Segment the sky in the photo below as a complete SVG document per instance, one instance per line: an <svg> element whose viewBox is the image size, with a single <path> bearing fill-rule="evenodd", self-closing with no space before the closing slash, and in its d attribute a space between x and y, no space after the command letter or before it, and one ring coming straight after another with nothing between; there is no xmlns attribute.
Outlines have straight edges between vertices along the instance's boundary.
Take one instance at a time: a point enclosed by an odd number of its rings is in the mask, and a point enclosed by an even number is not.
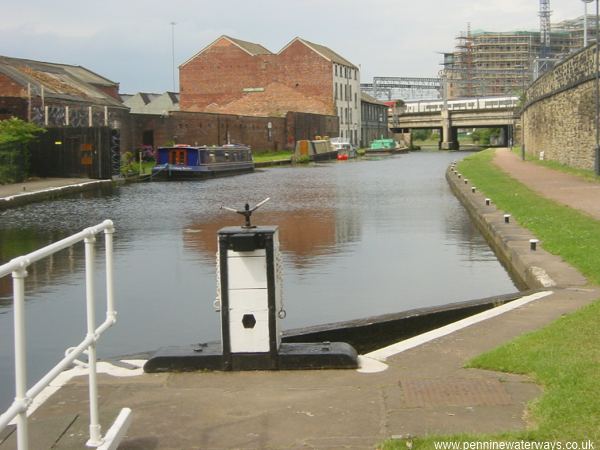
<svg viewBox="0 0 600 450"><path fill-rule="evenodd" d="M296 36L328 47L361 68L361 82L371 82L374 76L437 77L442 57L439 52L453 51L456 37L470 25L472 30L509 31L520 29L539 30L539 0L235 0L105 0L101 2L56 0L0 0L0 55L83 66L119 84L121 93L178 91L178 81L173 82L173 58L177 67L222 35L258 43L276 53ZM582 0L550 0L553 22L582 16L584 6ZM590 3L588 13L595 12L595 3Z"/></svg>

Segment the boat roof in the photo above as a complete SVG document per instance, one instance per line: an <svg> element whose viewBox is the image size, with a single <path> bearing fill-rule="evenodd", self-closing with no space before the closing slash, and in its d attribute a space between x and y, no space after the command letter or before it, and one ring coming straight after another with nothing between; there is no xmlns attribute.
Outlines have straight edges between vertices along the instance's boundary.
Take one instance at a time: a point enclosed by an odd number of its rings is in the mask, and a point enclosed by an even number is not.
<svg viewBox="0 0 600 450"><path fill-rule="evenodd" d="M244 144L227 144L220 146L197 145L181 144L174 144L176 145L164 146L159 147L159 149L174 149L178 148L183 149L231 149L250 149L250 147Z"/></svg>

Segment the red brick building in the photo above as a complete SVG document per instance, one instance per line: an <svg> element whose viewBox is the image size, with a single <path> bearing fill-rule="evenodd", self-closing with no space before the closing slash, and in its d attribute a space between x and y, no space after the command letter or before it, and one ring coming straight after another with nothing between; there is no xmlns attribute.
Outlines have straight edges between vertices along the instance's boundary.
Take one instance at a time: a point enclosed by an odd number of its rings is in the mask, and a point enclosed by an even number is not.
<svg viewBox="0 0 600 450"><path fill-rule="evenodd" d="M222 35L179 67L180 85L180 111L205 112L251 116L284 117L288 111L338 116L340 134L356 143L360 142L360 77L359 68L328 48L296 37L278 53L273 53L261 45Z"/></svg>

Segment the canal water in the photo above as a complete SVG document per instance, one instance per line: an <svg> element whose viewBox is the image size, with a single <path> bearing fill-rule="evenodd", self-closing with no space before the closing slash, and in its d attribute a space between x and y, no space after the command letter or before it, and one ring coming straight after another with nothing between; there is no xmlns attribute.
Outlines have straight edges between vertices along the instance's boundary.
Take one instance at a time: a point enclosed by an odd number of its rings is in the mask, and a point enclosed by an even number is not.
<svg viewBox="0 0 600 450"><path fill-rule="evenodd" d="M216 233L221 227L241 224L243 217L220 209L220 205L241 208L245 202L254 204L268 197L272 199L253 215L254 223L279 226L284 265L284 329L334 322L514 292L514 284L447 185L443 173L452 160L464 157L466 153L418 152L409 154L365 160L259 170L251 174L199 182L150 182L123 186L105 193L79 195L50 202L34 204L0 213L0 264L109 218L115 222L115 276L118 323L101 338L99 356L120 355L220 339L219 316L214 310ZM27 279L27 315L30 380L36 380L63 356L64 349L79 342L85 334L85 316L83 243L33 266ZM13 396L13 333L10 277L0 282L0 412L8 406ZM101 262L97 284L98 295L104 295ZM97 313L99 323L105 315L102 301Z"/></svg>

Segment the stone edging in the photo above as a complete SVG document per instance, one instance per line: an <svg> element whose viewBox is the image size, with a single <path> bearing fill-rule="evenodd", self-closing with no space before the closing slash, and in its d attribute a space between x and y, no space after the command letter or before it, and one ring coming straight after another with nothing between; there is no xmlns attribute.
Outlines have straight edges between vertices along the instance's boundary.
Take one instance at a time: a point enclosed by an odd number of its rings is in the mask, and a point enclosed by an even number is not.
<svg viewBox="0 0 600 450"><path fill-rule="evenodd" d="M486 239L500 260L504 264L519 286L533 289L554 287L583 286L589 284L584 276L557 256L551 254L542 249L543 242L538 243L535 251L530 249L530 239L536 238L530 231L518 225L511 216L507 224L504 215L511 213L497 210L491 198L490 205L486 205L486 197L477 190L472 192L473 185L467 180L455 169L450 166L446 172L446 178L453 192L466 209L477 227Z"/></svg>
<svg viewBox="0 0 600 450"><path fill-rule="evenodd" d="M38 191L22 193L0 198L0 211L7 209L45 200L57 198L69 194L87 191L113 184L113 180L98 180L87 182L74 184L58 187L49 188Z"/></svg>

